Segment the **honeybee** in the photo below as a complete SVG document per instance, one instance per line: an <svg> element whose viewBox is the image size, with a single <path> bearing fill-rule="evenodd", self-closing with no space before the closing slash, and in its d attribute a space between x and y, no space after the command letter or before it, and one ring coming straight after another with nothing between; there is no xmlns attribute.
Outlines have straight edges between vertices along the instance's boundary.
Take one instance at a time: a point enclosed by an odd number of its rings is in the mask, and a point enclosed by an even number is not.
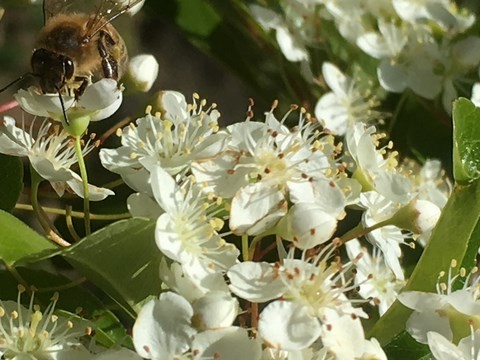
<svg viewBox="0 0 480 360"><path fill-rule="evenodd" d="M31 59L32 75L38 78L40 89L45 93L57 93L61 96L62 92L70 94L72 90L77 98L82 94L92 77L118 79L123 75L126 69L128 58L128 52L124 41L111 22L144 0L97 0L96 11L92 14L77 12L72 11L73 5L78 5L86 0L44 0L43 4L44 20L44 26L39 35Z"/></svg>

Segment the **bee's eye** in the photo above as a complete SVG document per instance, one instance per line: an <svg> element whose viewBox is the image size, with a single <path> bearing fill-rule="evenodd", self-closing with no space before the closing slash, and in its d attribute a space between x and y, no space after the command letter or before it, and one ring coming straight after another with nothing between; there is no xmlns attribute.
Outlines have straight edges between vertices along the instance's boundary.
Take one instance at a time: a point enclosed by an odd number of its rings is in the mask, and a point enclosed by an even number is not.
<svg viewBox="0 0 480 360"><path fill-rule="evenodd" d="M72 60L68 58L65 58L63 62L64 71L64 75L66 79L69 79L73 77L74 71L74 65Z"/></svg>

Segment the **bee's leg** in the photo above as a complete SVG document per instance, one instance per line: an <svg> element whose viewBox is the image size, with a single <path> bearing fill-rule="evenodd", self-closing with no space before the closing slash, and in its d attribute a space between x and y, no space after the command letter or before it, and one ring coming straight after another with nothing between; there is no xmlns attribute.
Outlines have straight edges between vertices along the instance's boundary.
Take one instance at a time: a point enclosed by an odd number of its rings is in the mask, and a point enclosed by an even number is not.
<svg viewBox="0 0 480 360"><path fill-rule="evenodd" d="M105 78L111 78L118 81L118 63L111 55L107 50L107 49L117 45L113 39L108 32L101 30L98 37L97 47L99 54L102 59L101 63L102 67L103 74Z"/></svg>
<svg viewBox="0 0 480 360"><path fill-rule="evenodd" d="M74 92L75 99L78 100L82 94L83 94L89 83L89 79L86 77L77 77L76 76L75 81L82 81L81 85L77 88L73 90Z"/></svg>

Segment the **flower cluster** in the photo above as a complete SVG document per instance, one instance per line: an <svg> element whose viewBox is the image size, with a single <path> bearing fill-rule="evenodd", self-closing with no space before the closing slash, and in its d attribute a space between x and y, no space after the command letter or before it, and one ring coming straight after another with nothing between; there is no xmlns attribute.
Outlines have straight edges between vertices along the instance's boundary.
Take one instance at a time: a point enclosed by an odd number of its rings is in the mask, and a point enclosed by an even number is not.
<svg viewBox="0 0 480 360"><path fill-rule="evenodd" d="M440 274L435 294L403 290L411 273L409 260L416 246L426 247L452 189L438 160L427 159L421 164L400 156L381 129L390 115L380 107L382 95L412 91L417 97L440 102L447 113L463 79L480 65L480 37L467 33L476 20L473 14L454 6L450 0L306 0L280 0L274 10L251 3L249 10L264 29L274 30L279 47L289 61L302 63L302 75L311 83L330 88L317 101L312 115L306 108L293 104L280 116L282 104L274 100L269 110L259 116L253 100L249 101L245 120L221 128L219 108L194 93L191 101L177 91L160 91L143 115L117 131L118 143L99 150L100 165L121 179L132 191L125 203L130 215L152 225L149 237L156 251L143 255L151 261L137 269L132 277L140 276L153 263L159 263L159 286L134 302L114 286L104 292L132 310L132 337L105 350L95 343L93 324L74 315L66 319L56 312L57 294L43 313L32 297L28 307L21 306L21 286L17 302L0 300L0 358L9 359L177 360L182 359L316 360L387 359L378 339L366 336L368 320L383 316L397 299L414 311L405 328L418 343L427 344L436 359L477 358L480 346L479 278L475 267L468 276L454 261L445 282ZM32 206L47 234L55 234L37 200L39 182L46 179L60 198L67 192L83 198L86 241L92 241L89 201L102 201L115 192L89 184L84 158L100 145L92 134L85 142L89 122L107 118L121 106L124 87L110 78L87 85L80 96L66 86L55 94L42 94L35 87L17 92L15 98L21 108L36 116L29 127L6 115L0 123L0 153L28 158L32 177ZM379 87L342 71L326 55L317 68L312 54L323 34L319 22L329 22L330 30L371 62ZM132 58L123 83L131 89L146 92L153 86L160 66L152 56L143 55ZM474 101L480 102L480 83L467 82ZM75 266L76 244L60 254L69 253ZM100 284L109 280L99 263ZM143 2L128 10L134 14ZM71 246L61 238L60 246ZM70 222L72 238L77 236ZM13 275L23 281L11 266ZM73 169L78 166L81 177Z"/></svg>
<svg viewBox="0 0 480 360"><path fill-rule="evenodd" d="M361 358L385 359L385 355L376 339L366 339L362 323L368 316L361 305L377 306L380 315L386 312L405 283L401 245L426 244L449 192L438 162L428 160L422 167L400 162L391 142L369 122L380 114L373 109L377 104L368 100L363 102L353 83L332 64L325 62L323 71L332 91L320 100L316 110L325 114L325 121L319 121L303 108L293 105L279 120L275 114L279 105L276 100L260 121L256 121L253 100L249 105L246 120L220 129L218 122L220 114L215 104L209 105L195 93L191 104L179 92L165 91L158 95L157 112L148 107L145 115L118 132L122 142L118 148L100 150L100 160L105 168L119 175L135 192L127 199L130 214L156 219L155 242L163 257L160 275L165 290L158 298L145 302L133 327L133 341L138 355L150 359L191 359L220 356L225 359L326 358L344 359ZM16 126L14 119L6 117L0 131L0 151L9 155L27 156L38 175L49 181L60 197L67 187L81 197L87 189L91 200L101 200L114 192L87 185L69 168L78 160L70 145L70 135L44 120L35 139L31 132ZM20 91L17 99L27 111L56 118L53 111L38 113L32 108L47 109L41 103L50 97ZM74 107L77 112L97 87L106 92L104 98L115 104L120 90L104 81L91 85ZM350 211L362 212L359 224L344 234L338 231L339 224L350 221ZM83 148L82 158L94 148L89 141ZM4 352L7 357L20 346L16 343ZM330 129L344 136L344 142L339 142Z"/></svg>
<svg viewBox="0 0 480 360"><path fill-rule="evenodd" d="M306 66L311 61L310 50L320 46L323 36L321 23L331 22L344 39L370 57L377 60L377 79L383 89L389 92L399 93L409 89L419 96L428 99L440 98L446 112L451 112L451 103L457 96L458 87L466 96L465 85L472 87L472 82L467 80L478 67L480 60L480 37L467 32L475 22L475 15L467 10L458 8L452 0L438 1L395 0L379 1L362 0L353 2L340 0L296 1L280 1L277 11L255 5L251 5L251 12L265 29L274 29L279 47L289 61L302 61ZM328 84L337 95L338 87L332 87L327 79ZM307 78L311 76L311 71L304 71ZM326 99L322 100L323 107Z"/></svg>
<svg viewBox="0 0 480 360"><path fill-rule="evenodd" d="M156 218L155 238L158 249L168 260L162 260L160 275L166 291L143 306L133 331L135 348L141 356L152 359L194 358L216 354L229 359L245 358L254 359L265 358L289 358L295 356L308 359L324 356L340 359L365 358L386 358L376 339L366 340L361 319L369 317L358 305L370 302L383 314L393 302L404 283L401 245L419 238L426 243L448 195L437 162L429 161L422 168L399 164L391 143L382 144L385 135L360 122L347 127L345 144L335 142L335 137L304 109L294 106L279 120L274 113L279 105L276 101L261 121L254 121L254 103L250 103L246 120L220 130L217 121L220 114L214 105L210 106L195 93L191 105L178 92L164 91L160 97L160 110L153 116L149 107L146 116L121 130L121 146L116 149L102 149L100 155L103 165L121 176L136 192L128 200L131 214ZM349 209L362 210L363 216L357 228L339 238L338 223L347 220ZM336 255L346 245L349 258ZM238 324L248 324L254 331L248 332ZM368 239L363 245L356 238ZM276 255L270 254L268 248L276 250Z"/></svg>
<svg viewBox="0 0 480 360"><path fill-rule="evenodd" d="M92 324L76 315L72 315L68 318L54 313L59 297L57 293L52 297L51 302L42 313L40 306L34 303L35 299L32 291L28 309L21 304L21 298L26 289L20 285L17 302L11 301L0 301L0 356L4 359L43 359L47 360L64 359L93 360L106 360L121 359L140 360L139 356L132 351L125 348L117 349L89 349L83 338L91 335L93 330Z"/></svg>
<svg viewBox="0 0 480 360"><path fill-rule="evenodd" d="M414 310L407 323L407 330L418 342L428 344L434 357L440 360L450 358L464 359L477 358L480 350L479 341L479 331L480 325L479 321L480 311L478 306L479 294L479 285L478 268L474 267L468 275L464 268L458 269L456 261L452 260L451 266L447 274L444 272L440 273L436 287L436 293L429 293L417 291L410 291L400 294L398 298L404 305Z"/></svg>

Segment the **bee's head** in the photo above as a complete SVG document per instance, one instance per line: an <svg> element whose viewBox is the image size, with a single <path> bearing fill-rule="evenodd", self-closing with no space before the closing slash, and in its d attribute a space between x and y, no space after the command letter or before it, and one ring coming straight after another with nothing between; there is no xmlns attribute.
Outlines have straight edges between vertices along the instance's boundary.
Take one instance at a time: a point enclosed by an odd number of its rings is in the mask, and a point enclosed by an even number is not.
<svg viewBox="0 0 480 360"><path fill-rule="evenodd" d="M43 92L48 93L57 93L63 88L67 81L73 77L74 71L74 64L71 58L42 48L35 50L32 55L31 64L33 75L39 77L40 81L40 86Z"/></svg>

